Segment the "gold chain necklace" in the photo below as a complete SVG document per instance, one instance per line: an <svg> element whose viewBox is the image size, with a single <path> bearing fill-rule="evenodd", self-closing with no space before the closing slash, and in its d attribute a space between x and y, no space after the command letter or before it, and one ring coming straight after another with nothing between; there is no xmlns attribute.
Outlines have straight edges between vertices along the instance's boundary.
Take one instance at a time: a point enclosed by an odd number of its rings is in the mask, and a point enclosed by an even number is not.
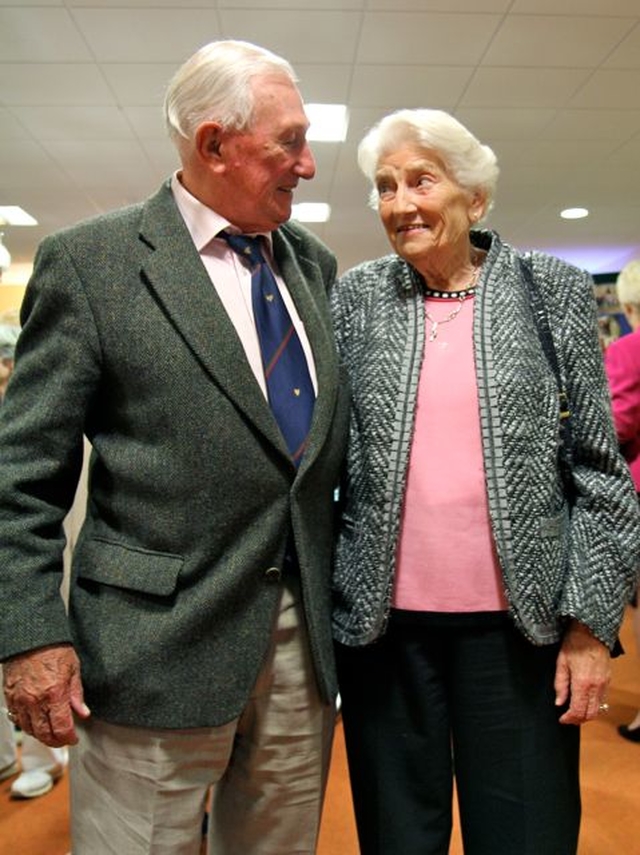
<svg viewBox="0 0 640 855"><path fill-rule="evenodd" d="M454 320L460 312L465 300L465 296L457 297L459 305L456 308L443 318L438 320L432 317L425 305L425 315L431 325L428 341L430 342L434 342L438 334L438 329L440 325Z"/></svg>
<svg viewBox="0 0 640 855"><path fill-rule="evenodd" d="M476 265L470 281L464 290L456 293L455 297L458 302L456 308L443 318L438 320L431 316L425 304L425 315L431 326L428 341L433 342L437 338L439 325L453 321L457 317L461 310L466 297L472 293L477 281L480 265ZM432 290L427 285L427 291Z"/></svg>

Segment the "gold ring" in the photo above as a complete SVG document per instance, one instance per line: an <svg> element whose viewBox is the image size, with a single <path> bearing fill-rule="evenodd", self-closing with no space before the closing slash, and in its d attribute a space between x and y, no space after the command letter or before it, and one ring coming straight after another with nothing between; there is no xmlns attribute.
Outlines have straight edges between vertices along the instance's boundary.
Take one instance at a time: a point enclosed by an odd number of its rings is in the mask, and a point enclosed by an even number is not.
<svg viewBox="0 0 640 855"><path fill-rule="evenodd" d="M10 722L15 723L19 720L16 714L10 710L9 709L5 709L5 713L7 718Z"/></svg>
<svg viewBox="0 0 640 855"><path fill-rule="evenodd" d="M607 703L601 703L599 706L599 713L607 713L609 710L609 704Z"/></svg>

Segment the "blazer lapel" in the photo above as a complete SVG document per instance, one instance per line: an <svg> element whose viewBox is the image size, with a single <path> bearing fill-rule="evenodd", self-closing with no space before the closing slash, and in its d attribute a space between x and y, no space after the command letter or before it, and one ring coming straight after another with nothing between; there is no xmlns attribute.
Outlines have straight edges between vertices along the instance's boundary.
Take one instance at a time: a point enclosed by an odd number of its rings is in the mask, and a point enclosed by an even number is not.
<svg viewBox="0 0 640 855"><path fill-rule="evenodd" d="M240 340L210 280L183 220L174 202L169 186L165 184L159 192L145 204L141 225L141 238L151 249L142 266L142 273L179 333L212 378L275 447L287 456L287 449L269 407L248 363Z"/></svg>

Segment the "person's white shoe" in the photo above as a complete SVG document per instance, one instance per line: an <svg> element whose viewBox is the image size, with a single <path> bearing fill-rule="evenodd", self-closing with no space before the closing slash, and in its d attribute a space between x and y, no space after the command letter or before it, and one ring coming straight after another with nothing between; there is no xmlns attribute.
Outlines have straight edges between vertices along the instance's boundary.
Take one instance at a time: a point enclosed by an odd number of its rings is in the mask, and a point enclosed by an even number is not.
<svg viewBox="0 0 640 855"><path fill-rule="evenodd" d="M45 769L35 769L21 773L11 786L10 793L12 798L30 799L41 796L51 791L55 782L62 776L65 766L61 764L56 765Z"/></svg>

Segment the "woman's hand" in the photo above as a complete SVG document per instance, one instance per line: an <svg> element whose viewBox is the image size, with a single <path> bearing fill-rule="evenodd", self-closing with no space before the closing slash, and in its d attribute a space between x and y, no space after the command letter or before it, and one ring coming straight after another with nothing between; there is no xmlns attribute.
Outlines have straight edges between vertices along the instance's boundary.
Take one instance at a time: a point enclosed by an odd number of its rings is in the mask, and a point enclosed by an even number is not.
<svg viewBox="0 0 640 855"><path fill-rule="evenodd" d="M590 629L576 620L571 620L563 640L557 660L554 684L556 694L555 701L557 707L569 703L569 708L559 719L560 723L578 725L597 717L606 701L606 695L611 676L611 659L609 649L594 636Z"/></svg>

